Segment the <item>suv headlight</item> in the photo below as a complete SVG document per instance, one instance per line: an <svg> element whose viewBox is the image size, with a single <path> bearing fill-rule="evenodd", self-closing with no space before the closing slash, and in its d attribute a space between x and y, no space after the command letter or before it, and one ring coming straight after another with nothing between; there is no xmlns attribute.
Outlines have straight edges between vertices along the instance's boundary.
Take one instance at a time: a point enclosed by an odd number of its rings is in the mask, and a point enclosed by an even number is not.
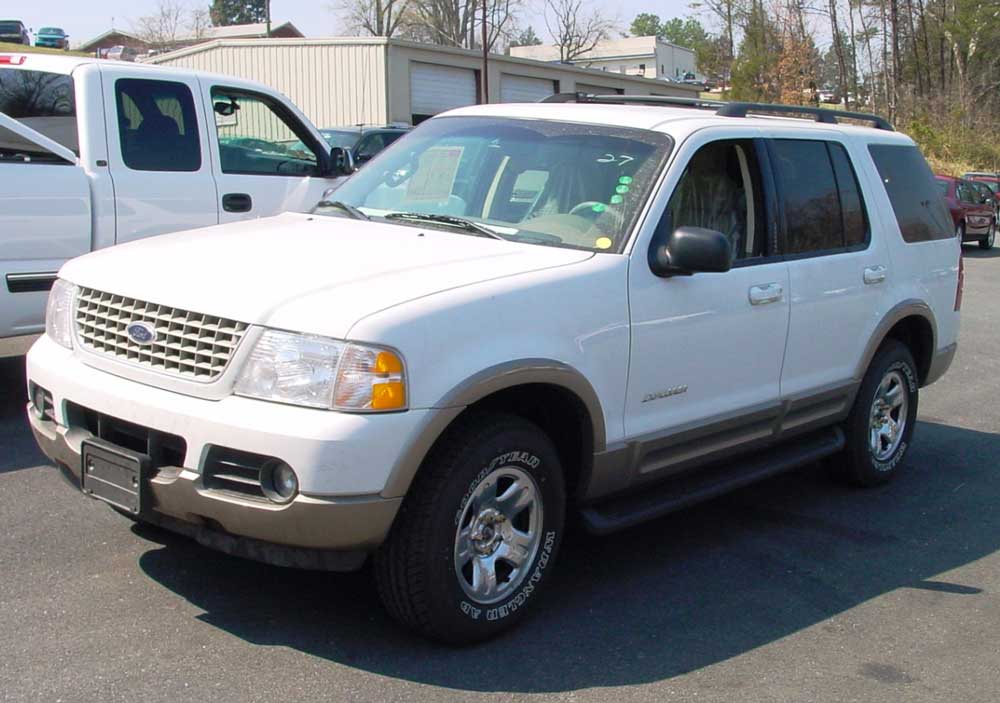
<svg viewBox="0 0 1000 703"><path fill-rule="evenodd" d="M45 320L46 333L57 343L69 349L73 348L72 336L73 326L73 306L77 292L77 287L64 279L57 279L54 283L48 298Z"/></svg>
<svg viewBox="0 0 1000 703"><path fill-rule="evenodd" d="M324 337L268 330L257 341L235 385L234 392L238 395L304 406L349 411L394 411L406 408L406 384L403 362L396 352L381 347L346 342Z"/></svg>

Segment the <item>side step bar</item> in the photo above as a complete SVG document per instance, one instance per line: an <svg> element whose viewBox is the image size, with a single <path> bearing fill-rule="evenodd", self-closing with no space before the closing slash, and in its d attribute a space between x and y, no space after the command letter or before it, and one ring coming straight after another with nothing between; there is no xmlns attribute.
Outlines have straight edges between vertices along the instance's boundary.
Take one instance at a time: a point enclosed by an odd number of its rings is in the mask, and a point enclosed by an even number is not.
<svg viewBox="0 0 1000 703"><path fill-rule="evenodd" d="M792 442L722 464L695 470L686 475L642 488L638 492L585 507L581 512L586 529L595 534L608 534L667 514L798 467L814 462L834 454L845 447L845 437L841 427L833 427L817 433L812 433Z"/></svg>

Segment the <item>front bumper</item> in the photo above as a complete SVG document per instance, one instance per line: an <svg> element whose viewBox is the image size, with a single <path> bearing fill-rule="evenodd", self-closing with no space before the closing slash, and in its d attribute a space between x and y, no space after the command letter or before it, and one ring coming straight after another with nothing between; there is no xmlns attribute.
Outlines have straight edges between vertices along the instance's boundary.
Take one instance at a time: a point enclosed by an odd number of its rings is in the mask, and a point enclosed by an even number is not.
<svg viewBox="0 0 1000 703"><path fill-rule="evenodd" d="M52 394L48 416L29 404L28 414L33 433L42 450L79 490L82 443L95 435L72 419L71 404L184 438L187 447L179 466L158 466L148 481L148 506L138 518L192 536L207 546L270 563L337 570L355 569L386 537L406 490L395 494L386 487L431 419L440 413L416 410L386 415L355 415L306 409L234 397L216 401L194 398L137 383L89 367L44 335L32 348L27 357L27 379ZM289 464L299 476L300 493L290 502L282 505L205 486L202 469L211 447L225 447L277 457Z"/></svg>

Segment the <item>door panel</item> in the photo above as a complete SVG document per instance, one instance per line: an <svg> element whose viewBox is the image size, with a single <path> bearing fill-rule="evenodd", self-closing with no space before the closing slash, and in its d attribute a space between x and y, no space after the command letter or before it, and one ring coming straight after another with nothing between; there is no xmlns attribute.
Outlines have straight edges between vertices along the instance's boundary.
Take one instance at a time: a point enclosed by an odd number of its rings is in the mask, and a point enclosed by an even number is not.
<svg viewBox="0 0 1000 703"><path fill-rule="evenodd" d="M172 76L169 81L140 78L126 69L102 66L102 75L105 87L105 104L109 167L115 191L117 232L116 242L121 243L153 235L218 224L218 205L203 111L196 79Z"/></svg>
<svg viewBox="0 0 1000 703"><path fill-rule="evenodd" d="M736 265L726 273L699 273L662 278L653 275L647 263L649 242L640 240L632 256L629 283L632 343L625 415L626 436L635 440L655 442L657 438L716 423L732 446L774 432L772 412L779 404L779 383L789 316L787 263L768 258L772 228L758 156L761 146L751 138L713 139L697 135L680 149L671 171L682 170L658 226L662 232L681 226L706 227L723 233L730 240ZM687 462L683 461L650 461L640 470L660 473ZM743 426L743 418L764 417L762 421ZM706 438L705 449L718 447Z"/></svg>
<svg viewBox="0 0 1000 703"><path fill-rule="evenodd" d="M802 397L850 384L873 331L886 312L893 271L882 237L870 237L870 205L865 202L856 170L850 165L862 156L852 154L852 144L833 136L817 139L775 140L770 143L778 195L784 200L782 251L790 252L789 269L791 308L787 348L780 387L784 398Z"/></svg>
<svg viewBox="0 0 1000 703"><path fill-rule="evenodd" d="M264 94L205 83L201 86L206 103L213 106L212 123L210 139L214 174L218 186L220 223L273 215L287 211L306 212L318 203L324 191L333 185L333 179L318 176L320 165L326 159L317 152L327 146L315 142L314 136L278 100Z"/></svg>
<svg viewBox="0 0 1000 703"><path fill-rule="evenodd" d="M44 313L49 287L56 273L66 260L89 252L91 240L91 213L90 194L87 179L82 169L75 165L52 163L11 163L0 163L0 291L0 337L32 334L44 330Z"/></svg>

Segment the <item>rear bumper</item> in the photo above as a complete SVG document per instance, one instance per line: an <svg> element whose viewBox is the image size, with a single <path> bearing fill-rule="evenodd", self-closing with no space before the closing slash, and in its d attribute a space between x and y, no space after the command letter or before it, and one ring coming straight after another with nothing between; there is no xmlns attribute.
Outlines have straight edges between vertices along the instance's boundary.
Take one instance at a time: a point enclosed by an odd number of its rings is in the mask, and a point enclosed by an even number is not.
<svg viewBox="0 0 1000 703"><path fill-rule="evenodd" d="M367 554L384 540L401 502L402 498L333 498L299 495L287 505L277 505L242 499L203 488L198 473L178 467L162 467L149 481L150 506L139 519L191 537L208 547L236 555L282 566L348 571L360 568ZM40 448L61 470L65 478L79 491L81 485L81 443L94 435L83 430L63 427L40 416L33 406L29 405L28 414L33 433Z"/></svg>

